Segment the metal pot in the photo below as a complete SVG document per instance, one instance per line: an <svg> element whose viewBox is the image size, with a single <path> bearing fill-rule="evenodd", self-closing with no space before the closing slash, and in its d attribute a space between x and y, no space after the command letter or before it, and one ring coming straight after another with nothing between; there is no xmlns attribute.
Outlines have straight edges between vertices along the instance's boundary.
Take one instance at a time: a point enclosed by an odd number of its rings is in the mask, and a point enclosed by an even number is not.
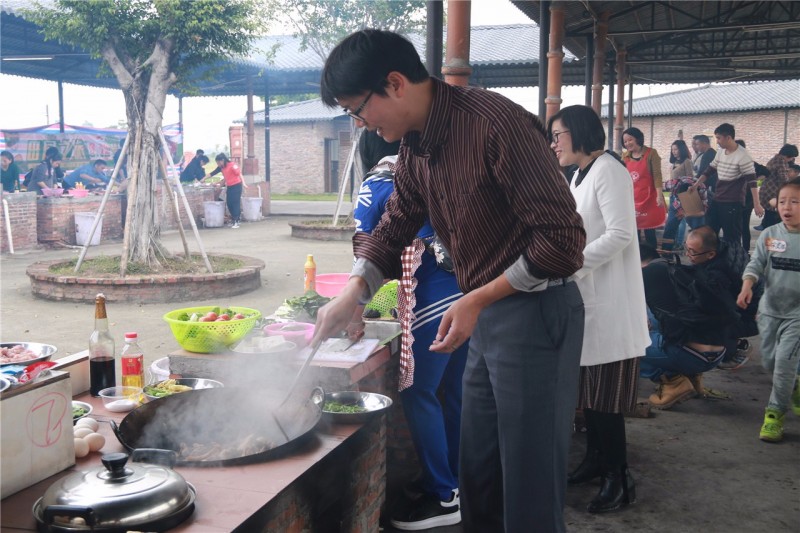
<svg viewBox="0 0 800 533"><path fill-rule="evenodd" d="M112 428L121 444L130 450L138 448L157 448L179 452L176 464L184 466L215 466L254 463L281 457L303 445L308 438L312 437L314 428L320 419L324 392L316 387L309 397L303 396L293 397L272 415L273 409L280 403L281 397L274 392L228 387L222 388L194 390L168 396L141 406L126 415L119 426L112 422Z"/></svg>
<svg viewBox="0 0 800 533"><path fill-rule="evenodd" d="M139 450L131 456L131 462L127 463L128 455L124 453L103 454L102 461L104 466L66 476L50 486L42 497L34 504L33 513L37 523L37 529L42 532L72 532L97 531L108 533L134 530L149 531L165 531L174 527L190 516L194 509L196 490L183 477L172 469L175 458L175 453L163 450Z"/></svg>

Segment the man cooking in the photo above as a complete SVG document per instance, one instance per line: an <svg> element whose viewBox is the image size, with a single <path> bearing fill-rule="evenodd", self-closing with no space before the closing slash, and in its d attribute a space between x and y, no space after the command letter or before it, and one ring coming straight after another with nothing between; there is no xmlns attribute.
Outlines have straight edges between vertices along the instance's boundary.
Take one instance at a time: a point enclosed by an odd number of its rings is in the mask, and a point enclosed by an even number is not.
<svg viewBox="0 0 800 533"><path fill-rule="evenodd" d="M77 168L64 178L64 189L74 189L79 182L87 189L100 187L104 187L108 182L110 178L105 175L107 164L105 160L100 159Z"/></svg>
<svg viewBox="0 0 800 533"><path fill-rule="evenodd" d="M314 344L345 328L358 302L366 303L386 278L400 278L400 251L411 242L427 216L451 255L463 297L446 312L431 350L449 354L471 337L464 379L459 492L440 504L443 509L460 506L466 531L529 531L532 523L541 531L564 531L563 511L568 450L576 401L584 316L583 303L576 285L567 278L582 266L585 233L572 196L547 143L544 128L536 117L499 94L474 88L454 87L430 77L412 44L396 33L365 29L346 38L330 53L322 74L321 95L327 106L342 106L358 125L374 130L388 142L402 139L396 168L395 191L387 203L383 219L371 234L359 233L354 238L355 267L341 295L319 311Z"/></svg>

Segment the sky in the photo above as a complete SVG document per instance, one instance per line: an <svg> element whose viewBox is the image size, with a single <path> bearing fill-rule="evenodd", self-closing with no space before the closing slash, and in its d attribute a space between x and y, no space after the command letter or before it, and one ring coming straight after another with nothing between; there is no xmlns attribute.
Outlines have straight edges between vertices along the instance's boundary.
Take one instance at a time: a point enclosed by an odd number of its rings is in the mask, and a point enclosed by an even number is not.
<svg viewBox="0 0 800 533"><path fill-rule="evenodd" d="M184 133L184 149L193 151L200 148L214 154L228 145L228 127L245 117L247 108L246 96L231 97L203 97L183 98ZM11 76L0 73L0 99L4 104L0 118L0 129L17 129L34 127L58 122L58 104L57 83ZM124 99L120 90L90 88L64 84L64 117L67 124L80 126L85 125L102 128L116 127L125 120ZM490 25L532 23L511 2L494 0L472 0L472 24ZM538 112L538 88L515 88L497 90L532 112ZM562 93L563 105L583 104L583 87L565 87ZM164 113L164 124L178 123L178 99L169 95ZM678 86L634 86L634 98L678 89ZM257 99L253 104L256 111L264 108Z"/></svg>

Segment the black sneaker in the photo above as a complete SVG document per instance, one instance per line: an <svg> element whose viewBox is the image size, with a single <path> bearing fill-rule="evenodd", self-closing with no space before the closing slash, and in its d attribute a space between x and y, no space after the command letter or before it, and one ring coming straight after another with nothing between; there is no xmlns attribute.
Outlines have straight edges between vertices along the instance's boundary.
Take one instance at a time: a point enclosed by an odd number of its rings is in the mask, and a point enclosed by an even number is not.
<svg viewBox="0 0 800 533"><path fill-rule="evenodd" d="M457 489L452 492L450 501L440 501L437 496L428 494L422 496L406 509L400 509L392 516L390 523L394 528L406 531L415 531L461 523L461 518L458 493Z"/></svg>

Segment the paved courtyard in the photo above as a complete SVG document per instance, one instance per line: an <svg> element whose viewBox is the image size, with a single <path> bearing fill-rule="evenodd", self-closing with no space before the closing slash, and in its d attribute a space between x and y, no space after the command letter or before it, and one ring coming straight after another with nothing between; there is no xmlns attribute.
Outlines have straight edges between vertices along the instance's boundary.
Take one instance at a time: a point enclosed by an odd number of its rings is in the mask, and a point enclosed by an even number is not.
<svg viewBox="0 0 800 533"><path fill-rule="evenodd" d="M705 385L728 394L729 400L693 399L647 419L627 418L630 466L637 483L638 503L625 512L608 515L588 515L583 509L599 488L594 484L568 490L566 515L569 531L660 532L688 531L725 532L797 531L800 520L800 418L788 413L786 440L780 444L768 444L758 441L758 432L770 389L770 376L761 368L757 338L749 365L737 371L713 371L707 374ZM302 294L305 254L314 253L319 273L348 271L352 262L350 242L327 242L292 239L288 222L312 218L314 212L295 207L295 216L273 215L260 222L243 224L239 230L226 228L201 230L206 251L235 253L257 257L266 263L260 290L218 301L144 305L108 304L111 331L121 347L124 331L138 331L148 363L178 348L162 315L171 309L193 305L238 305L257 308L267 315L286 298ZM0 337L4 341L36 341L57 345L60 356L86 349L93 326L93 305L34 299L24 269L34 261L77 257L79 249L59 249L4 255L0 259ZM91 248L88 256L120 254L120 242ZM571 460L574 466L581 458L584 437L576 435ZM173 252L182 249L177 232L164 235L164 241ZM640 396L648 396L653 385L642 380ZM444 532L460 532L459 526L438 530ZM320 215L333 209L315 205ZM190 241L190 249L197 251L196 243Z"/></svg>

